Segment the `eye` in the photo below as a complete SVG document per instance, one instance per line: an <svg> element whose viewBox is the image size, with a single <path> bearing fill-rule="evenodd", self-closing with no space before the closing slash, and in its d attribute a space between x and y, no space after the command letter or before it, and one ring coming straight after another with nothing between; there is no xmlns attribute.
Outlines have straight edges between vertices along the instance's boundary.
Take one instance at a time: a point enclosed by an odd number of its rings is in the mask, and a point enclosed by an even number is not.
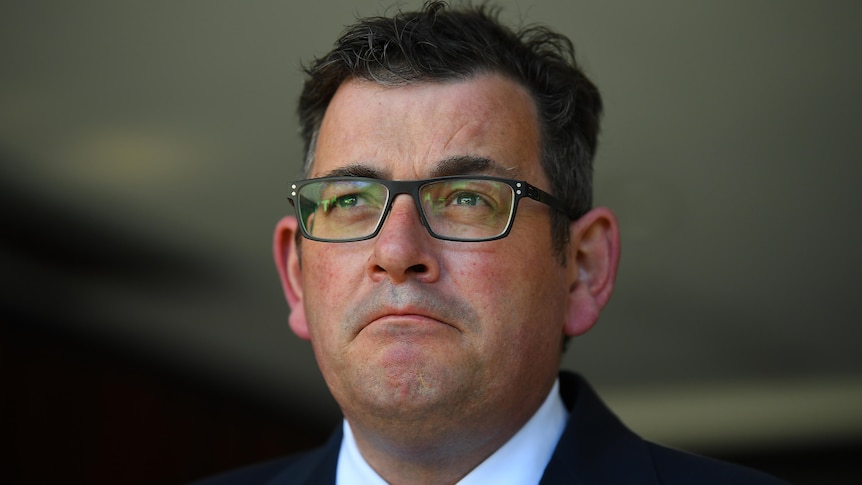
<svg viewBox="0 0 862 485"><path fill-rule="evenodd" d="M360 195L355 193L351 193L345 195L333 196L327 199L321 201L319 206L326 214L337 209L343 209L343 210L355 208L363 204L363 201Z"/></svg>
<svg viewBox="0 0 862 485"><path fill-rule="evenodd" d="M323 196L319 206L324 212L341 211L350 211L357 209L368 207L373 207L377 208L381 203L378 199L382 196L367 188L360 188L358 191L356 187L349 185L339 185L335 184L326 188L321 194Z"/></svg>
<svg viewBox="0 0 862 485"><path fill-rule="evenodd" d="M340 208L350 208L356 206L359 202L359 197L355 194L350 194L338 197L334 201L333 206Z"/></svg>
<svg viewBox="0 0 862 485"><path fill-rule="evenodd" d="M483 197L476 193L472 192L458 192L451 197L451 204L461 206L470 206L487 205L487 203Z"/></svg>

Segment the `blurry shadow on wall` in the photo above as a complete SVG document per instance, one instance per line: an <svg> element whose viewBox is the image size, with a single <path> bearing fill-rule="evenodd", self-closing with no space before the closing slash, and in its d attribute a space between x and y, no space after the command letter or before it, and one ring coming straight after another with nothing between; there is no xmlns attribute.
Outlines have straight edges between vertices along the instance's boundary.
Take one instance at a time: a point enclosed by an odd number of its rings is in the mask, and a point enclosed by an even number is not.
<svg viewBox="0 0 862 485"><path fill-rule="evenodd" d="M133 233L129 227L113 227L77 210L74 203L59 202L59 197L45 197L19 184L2 168L12 166L9 153L0 152L0 203L4 209L0 213L0 262L4 268L0 282L3 314L24 314L51 323L57 316L63 320L87 318L87 307L81 307L84 293L95 291L100 287L122 285L134 291L173 292L199 292L225 281L206 261L194 259L194 252L182 252L163 247L153 235Z"/></svg>
<svg viewBox="0 0 862 485"><path fill-rule="evenodd" d="M131 225L116 225L87 213L83 207L36 189L38 181L16 179L9 170L21 162L2 151L0 161L0 384L0 483L182 483L232 467L308 448L319 443L330 430L314 429L297 416L255 400L221 382L217 376L202 375L167 359L156 350L130 340L105 337L101 329L111 329L134 317L135 308L104 309L106 289L118 289L135 294L172 295L205 299L208 294L230 292L230 278L189 248L171 245L156 234L144 234Z"/></svg>

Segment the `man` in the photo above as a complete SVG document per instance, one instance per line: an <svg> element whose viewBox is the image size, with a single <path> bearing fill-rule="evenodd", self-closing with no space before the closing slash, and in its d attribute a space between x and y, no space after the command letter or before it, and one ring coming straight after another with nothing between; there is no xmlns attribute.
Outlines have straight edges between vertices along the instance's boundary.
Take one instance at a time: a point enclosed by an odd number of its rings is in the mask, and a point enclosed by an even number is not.
<svg viewBox="0 0 862 485"><path fill-rule="evenodd" d="M435 1L419 12L362 20L344 33L331 52L310 66L299 109L306 150L306 179L292 184L290 199L298 215L280 220L275 235L275 259L291 311L290 326L299 337L310 340L323 375L345 418L343 426L321 450L224 475L212 483L464 484L513 483L775 483L774 479L752 471L667 449L644 441L623 427L578 375L558 372L566 339L588 332L611 295L620 254L618 224L610 209L591 207L591 164L596 147L602 103L597 89L577 67L569 40L540 27L513 34L484 8L452 10Z"/></svg>

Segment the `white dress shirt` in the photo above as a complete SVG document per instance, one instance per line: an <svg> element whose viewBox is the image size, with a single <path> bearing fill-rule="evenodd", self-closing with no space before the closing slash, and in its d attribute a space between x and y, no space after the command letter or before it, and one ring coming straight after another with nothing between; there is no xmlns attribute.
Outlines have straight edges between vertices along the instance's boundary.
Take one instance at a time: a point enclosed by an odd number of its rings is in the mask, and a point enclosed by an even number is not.
<svg viewBox="0 0 862 485"><path fill-rule="evenodd" d="M517 485L538 484L566 425L569 415L559 394L559 381L557 380L543 403L527 423L500 448L459 481L457 485L486 485L490 483L504 485L508 484ZM336 485L388 485L370 466L359 452L350 426L345 419L343 423L343 438L340 449L336 474Z"/></svg>

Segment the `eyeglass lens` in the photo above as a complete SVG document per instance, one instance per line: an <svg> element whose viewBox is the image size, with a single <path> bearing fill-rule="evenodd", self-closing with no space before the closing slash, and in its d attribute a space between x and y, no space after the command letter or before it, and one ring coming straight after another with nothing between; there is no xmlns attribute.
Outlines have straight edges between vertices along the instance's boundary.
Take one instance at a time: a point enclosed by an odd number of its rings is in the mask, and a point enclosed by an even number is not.
<svg viewBox="0 0 862 485"><path fill-rule="evenodd" d="M419 190L421 210L432 232L437 236L462 240L479 240L497 237L506 231L513 212L514 192L511 186L501 181L465 178L435 181L422 185ZM374 233L380 224L391 196L386 186L381 183L365 180L323 180L310 183L301 187L297 195L299 217L307 233L313 237L326 240L345 240L366 237Z"/></svg>

